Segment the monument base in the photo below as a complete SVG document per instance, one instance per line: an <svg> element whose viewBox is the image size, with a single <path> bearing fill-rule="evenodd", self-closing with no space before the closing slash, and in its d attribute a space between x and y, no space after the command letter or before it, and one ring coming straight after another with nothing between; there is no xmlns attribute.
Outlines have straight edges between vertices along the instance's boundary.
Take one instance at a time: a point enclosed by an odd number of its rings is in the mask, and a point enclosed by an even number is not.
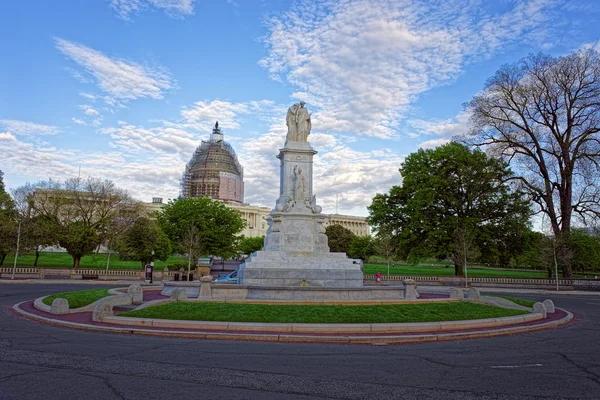
<svg viewBox="0 0 600 400"><path fill-rule="evenodd" d="M270 286L274 287L289 286L298 287L302 286L315 287L346 288L357 288L363 286L363 275L360 264L356 264L343 253L329 253L306 255L299 254L294 256L287 252L273 251L259 251L255 253L241 265L238 274L239 281L246 285Z"/></svg>

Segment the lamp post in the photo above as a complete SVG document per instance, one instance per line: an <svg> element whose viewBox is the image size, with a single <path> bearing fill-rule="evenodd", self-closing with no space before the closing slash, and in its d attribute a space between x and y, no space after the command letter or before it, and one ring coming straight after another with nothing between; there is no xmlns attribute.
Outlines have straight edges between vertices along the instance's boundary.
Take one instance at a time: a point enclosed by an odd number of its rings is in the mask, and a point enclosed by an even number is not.
<svg viewBox="0 0 600 400"><path fill-rule="evenodd" d="M18 256L19 252L20 239L21 225L21 219L19 219L18 232L17 243L15 256L13 268L11 278L12 279L14 280L17 263Z"/></svg>
<svg viewBox="0 0 600 400"><path fill-rule="evenodd" d="M151 265L150 280L150 284L154 283L153 282L153 277L154 259L155 252L153 249L151 253L152 255L152 260L150 264Z"/></svg>

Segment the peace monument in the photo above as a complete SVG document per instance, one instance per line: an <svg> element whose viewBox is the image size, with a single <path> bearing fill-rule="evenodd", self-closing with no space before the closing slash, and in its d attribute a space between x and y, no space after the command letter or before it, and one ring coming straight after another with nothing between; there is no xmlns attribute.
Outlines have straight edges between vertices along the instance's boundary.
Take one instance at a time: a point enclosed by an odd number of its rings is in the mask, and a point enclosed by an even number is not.
<svg viewBox="0 0 600 400"><path fill-rule="evenodd" d="M313 156L318 153L311 146L308 140L311 128L311 117L303 101L290 107L286 116L286 123L288 130L284 146L277 157L280 161L280 192L274 208L268 218L268 229L265 238L263 250L252 254L240 268L238 275L240 284L247 285L282 286L301 286L343 288L363 287L363 276L359 264L355 264L343 253L331 253L329 247L324 225L325 218L313 192Z"/></svg>

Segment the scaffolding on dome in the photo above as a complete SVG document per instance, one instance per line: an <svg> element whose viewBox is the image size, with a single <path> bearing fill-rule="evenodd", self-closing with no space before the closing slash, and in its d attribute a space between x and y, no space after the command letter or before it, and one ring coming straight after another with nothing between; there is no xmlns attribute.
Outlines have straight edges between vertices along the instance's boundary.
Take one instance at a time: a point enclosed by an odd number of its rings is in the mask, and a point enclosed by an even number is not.
<svg viewBox="0 0 600 400"><path fill-rule="evenodd" d="M201 145L197 147L191 159L187 164L181 180L181 197L185 198L202 196L206 196L213 199L243 203L244 192L243 175L243 169L232 146L223 140L217 125L213 131L213 135L209 141L202 141Z"/></svg>

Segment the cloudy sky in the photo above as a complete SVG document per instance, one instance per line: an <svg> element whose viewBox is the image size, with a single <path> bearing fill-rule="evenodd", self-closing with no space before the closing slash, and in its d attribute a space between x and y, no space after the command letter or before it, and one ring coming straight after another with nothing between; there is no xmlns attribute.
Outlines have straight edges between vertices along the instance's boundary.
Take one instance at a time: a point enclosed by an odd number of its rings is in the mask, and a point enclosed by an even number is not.
<svg viewBox="0 0 600 400"><path fill-rule="evenodd" d="M364 215L373 195L401 182L398 169L404 157L419 148L433 148L463 131L468 119L461 105L482 89L485 82L502 64L515 61L533 51L559 55L587 46L600 47L600 0L322 0L300 1L278 0L30 0L0 2L0 167L9 188L50 178L61 179L81 175L111 179L140 200L150 201L152 197L177 198L182 169L202 139L207 139L214 122L218 119L227 140L234 146L245 169L246 202L273 207L278 191L277 151L285 142L285 112L291 104L303 99L312 113L313 130L309 140L319 153L315 159L315 192L325 212L334 212L337 194L340 213Z"/></svg>

